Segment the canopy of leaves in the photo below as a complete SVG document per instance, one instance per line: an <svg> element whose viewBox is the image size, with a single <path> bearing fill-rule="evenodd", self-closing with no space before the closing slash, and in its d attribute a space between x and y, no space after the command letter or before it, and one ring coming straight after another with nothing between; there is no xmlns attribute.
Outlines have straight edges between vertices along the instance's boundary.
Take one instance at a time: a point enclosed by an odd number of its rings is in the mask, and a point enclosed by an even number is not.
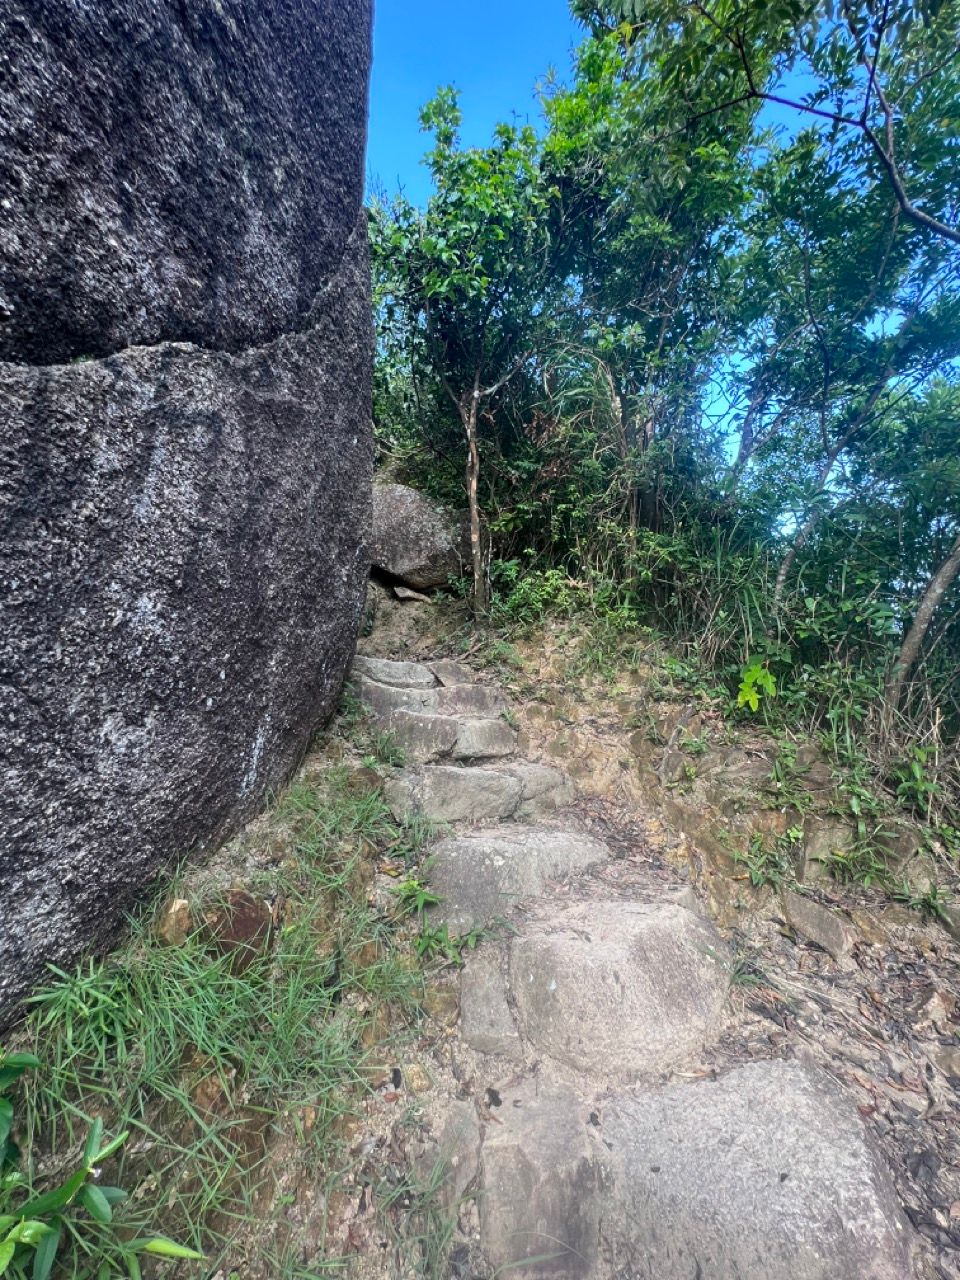
<svg viewBox="0 0 960 1280"><path fill-rule="evenodd" d="M379 329L376 414L383 458L455 501L462 467L457 406L471 386L488 392L480 416L481 498L491 536L494 576L508 591L522 567L565 575L628 617L669 629L713 663L734 692L745 665L758 660L777 674L780 710L870 733L886 674L960 532L960 0L611 0L573 4L587 32L567 81L544 83L541 128L500 125L488 148L461 149L456 98L446 89L423 111L435 194L422 211L400 198L371 208ZM901 706L900 731L916 737L960 732L960 588L950 579Z"/></svg>

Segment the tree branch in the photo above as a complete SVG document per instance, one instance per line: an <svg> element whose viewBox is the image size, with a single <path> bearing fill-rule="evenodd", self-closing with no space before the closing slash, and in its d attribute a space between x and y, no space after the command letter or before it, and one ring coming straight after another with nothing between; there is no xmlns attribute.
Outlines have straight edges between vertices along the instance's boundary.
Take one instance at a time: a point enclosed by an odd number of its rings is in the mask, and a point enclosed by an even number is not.
<svg viewBox="0 0 960 1280"><path fill-rule="evenodd" d="M748 92L706 113L734 106L751 99L768 102L857 130L868 140L887 177L904 217L914 224L951 243L960 245L960 231L912 204L896 160L893 112L876 75L876 58L870 60L855 32L854 39L861 64L869 71L869 81L862 114L858 118L812 106L781 95L763 90L756 83L741 33L730 33L699 2L690 6L712 25L736 50L748 85ZM884 117L885 147L869 122L867 116L870 93L875 90ZM887 7L885 6L878 39L877 54L886 24Z"/></svg>

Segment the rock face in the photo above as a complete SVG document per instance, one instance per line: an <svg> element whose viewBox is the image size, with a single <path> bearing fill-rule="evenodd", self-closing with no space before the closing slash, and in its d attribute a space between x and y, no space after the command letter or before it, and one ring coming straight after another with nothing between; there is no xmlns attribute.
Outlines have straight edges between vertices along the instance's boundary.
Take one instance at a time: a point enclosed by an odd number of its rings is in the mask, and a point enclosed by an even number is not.
<svg viewBox="0 0 960 1280"><path fill-rule="evenodd" d="M374 487L372 556L373 566L415 589L427 589L442 586L461 572L463 535L460 520L414 489L400 484L379 484Z"/></svg>
<svg viewBox="0 0 960 1280"><path fill-rule="evenodd" d="M170 340L235 352L308 327L311 310L343 255L357 218L363 172L370 5L290 0L204 0L158 5L150 0L6 0L0 10L0 294L0 358L44 365Z"/></svg>
<svg viewBox="0 0 960 1280"><path fill-rule="evenodd" d="M615 1098L600 1112L607 1177L618 1189L619 1213L609 1215L606 1230L610 1274L644 1280L684 1280L698 1273L719 1278L762 1276L774 1280L825 1280L856 1276L860 1280L910 1280L910 1235L889 1176L869 1144L854 1108L821 1073L780 1062L756 1062L716 1080Z"/></svg>
<svg viewBox="0 0 960 1280"><path fill-rule="evenodd" d="M361 205L370 19L369 3L225 0L159 6L136 0L82 6L63 0L12 0L0 10L0 398L0 512L4 625L0 638L0 1022L50 961L66 964L85 944L105 942L148 882L173 859L210 846L248 816L295 765L312 732L334 706L355 641L368 565L365 543L370 516L369 286Z"/></svg>
<svg viewBox="0 0 960 1280"><path fill-rule="evenodd" d="M707 1280L837 1280L910 1280L912 1238L888 1174L868 1142L857 1113L822 1073L781 1062L757 1062L734 1070L718 1080L624 1093L601 1102L565 1083L524 1079L504 1090L497 1125L489 1128L482 1149L481 1231L485 1253L494 1266L529 1280Z"/></svg>

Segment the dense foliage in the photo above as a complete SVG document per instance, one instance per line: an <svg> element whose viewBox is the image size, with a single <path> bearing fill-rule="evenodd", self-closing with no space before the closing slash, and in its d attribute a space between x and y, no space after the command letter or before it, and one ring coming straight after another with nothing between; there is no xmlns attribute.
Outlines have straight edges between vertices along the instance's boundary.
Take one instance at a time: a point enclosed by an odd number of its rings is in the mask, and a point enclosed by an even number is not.
<svg viewBox="0 0 960 1280"><path fill-rule="evenodd" d="M960 122L960 2L872 0L857 4L818 0L618 0L574 3L586 32L568 83L544 83L542 129L499 126L489 148L461 149L456 95L444 89L423 112L435 193L424 210L402 199L373 201L370 214L379 334L375 413L382 462L462 506L464 459L475 512L474 602L519 620L584 603L625 625L655 625L735 693L749 667L769 674L779 717L827 732L836 751L868 751L890 778L919 752L944 815L957 788L956 744L960 727Z"/></svg>

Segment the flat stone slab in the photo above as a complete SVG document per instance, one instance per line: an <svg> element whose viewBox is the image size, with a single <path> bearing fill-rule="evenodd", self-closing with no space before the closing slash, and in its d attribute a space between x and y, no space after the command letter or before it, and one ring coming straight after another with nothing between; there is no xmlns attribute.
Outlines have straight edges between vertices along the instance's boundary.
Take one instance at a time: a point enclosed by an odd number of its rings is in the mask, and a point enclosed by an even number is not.
<svg viewBox="0 0 960 1280"><path fill-rule="evenodd" d="M398 583L393 586L392 590L395 597L402 602L419 602L429 604L433 603L430 597L422 592Z"/></svg>
<svg viewBox="0 0 960 1280"><path fill-rule="evenodd" d="M382 722L388 732L392 734L396 745L403 751L406 764L423 763L449 756L456 746L460 732L460 725L456 719L418 711L398 710L389 714Z"/></svg>
<svg viewBox="0 0 960 1280"><path fill-rule="evenodd" d="M434 687L431 675L431 685L389 683L372 677L363 670L355 670L354 687L358 697L376 719L383 720L395 711L410 711L425 712L462 719L499 717L507 706L504 696L491 687L472 684Z"/></svg>
<svg viewBox="0 0 960 1280"><path fill-rule="evenodd" d="M478 951L470 955L462 974L460 988L461 1034L465 1042L478 1052L518 1059L522 1056L522 1043L508 1004L500 950L498 946L485 944Z"/></svg>
<svg viewBox="0 0 960 1280"><path fill-rule="evenodd" d="M419 663L403 661L395 661L358 655L353 660L352 671L358 675L363 675L382 684L399 687L420 688L430 688L437 685L438 680L431 668Z"/></svg>
<svg viewBox="0 0 960 1280"><path fill-rule="evenodd" d="M510 945L510 982L522 1035L541 1051L577 1070L604 1076L658 1074L696 1059L704 1047L721 1029L729 984L724 944L711 924L673 903L644 904L616 900L561 904L538 921L530 921Z"/></svg>
<svg viewBox="0 0 960 1280"><path fill-rule="evenodd" d="M388 782L383 793L396 816L413 811L432 821L441 822L501 820L512 817L535 818L568 804L576 794L573 785L563 773L548 766L518 762L493 768L426 765L420 770L405 770Z"/></svg>
<svg viewBox="0 0 960 1280"><path fill-rule="evenodd" d="M436 691L435 704L437 711L442 714L460 716L476 716L493 717L502 713L507 707L506 699L500 691L488 686L473 684L461 684L442 687Z"/></svg>
<svg viewBox="0 0 960 1280"><path fill-rule="evenodd" d="M405 770L387 783L384 789L385 799L397 817L412 811L431 821L440 822L500 820L510 817L520 806L523 788L520 780L506 773L487 769L438 765L428 765L419 771Z"/></svg>
<svg viewBox="0 0 960 1280"><path fill-rule="evenodd" d="M623 1095L602 1106L600 1126L608 1191L601 1231L605 1268L596 1275L626 1276L637 1280L784 1280L911 1280L911 1232L903 1217L893 1185L853 1106L824 1074L794 1064L770 1061L747 1064L718 1079Z"/></svg>
<svg viewBox="0 0 960 1280"><path fill-rule="evenodd" d="M518 734L504 719L483 719L479 718L459 722L456 740L451 753L455 759L470 760L503 758L512 755L516 748Z"/></svg>
<svg viewBox="0 0 960 1280"><path fill-rule="evenodd" d="M904 1219L890 1177L853 1105L824 1073L792 1063L769 1061L746 1064L717 1080L622 1092L597 1103L592 1092L540 1075L501 1088L495 1123L487 1126L481 1154L481 1245L492 1271L524 1280L825 1280L911 1280L912 1231Z"/></svg>
<svg viewBox="0 0 960 1280"><path fill-rule="evenodd" d="M451 932L461 933L487 925L506 914L519 903L542 894L549 880L562 880L612 856L604 843L576 832L528 828L519 825L449 837L432 849L429 873L431 888L443 899L431 912L431 917L447 924Z"/></svg>
<svg viewBox="0 0 960 1280"><path fill-rule="evenodd" d="M394 711L436 712L436 697L439 690L432 688L396 686L382 683L362 673L353 682L354 689L361 702L376 720L385 721Z"/></svg>
<svg viewBox="0 0 960 1280"><path fill-rule="evenodd" d="M447 686L461 684L469 684L475 682L476 676L473 670L464 664L448 659L443 659L429 663L430 669L442 685Z"/></svg>
<svg viewBox="0 0 960 1280"><path fill-rule="evenodd" d="M463 722L455 717L415 711L398 710L378 719L404 753L406 764L421 764L446 758L457 760L501 759L514 753L517 737L516 733L504 720L472 719Z"/></svg>
<svg viewBox="0 0 960 1280"><path fill-rule="evenodd" d="M819 946L835 960L840 960L851 951L856 939L855 930L848 924L840 913L820 903L810 896L785 887L780 890L780 900L784 916L788 924L797 934Z"/></svg>
<svg viewBox="0 0 960 1280"><path fill-rule="evenodd" d="M523 818L534 818L543 816L572 803L576 794L576 789L571 779L559 769L534 762L521 761L510 767L512 775L520 780L522 789L520 805L516 816Z"/></svg>
<svg viewBox="0 0 960 1280"><path fill-rule="evenodd" d="M498 1123L488 1125L482 1148L482 1188L479 1200L482 1248L493 1273L523 1280L550 1276L554 1280L587 1280L607 1273L598 1269L598 1234L606 1202L592 1129L597 1113L571 1087L527 1079L501 1093L501 1104L494 1113Z"/></svg>

